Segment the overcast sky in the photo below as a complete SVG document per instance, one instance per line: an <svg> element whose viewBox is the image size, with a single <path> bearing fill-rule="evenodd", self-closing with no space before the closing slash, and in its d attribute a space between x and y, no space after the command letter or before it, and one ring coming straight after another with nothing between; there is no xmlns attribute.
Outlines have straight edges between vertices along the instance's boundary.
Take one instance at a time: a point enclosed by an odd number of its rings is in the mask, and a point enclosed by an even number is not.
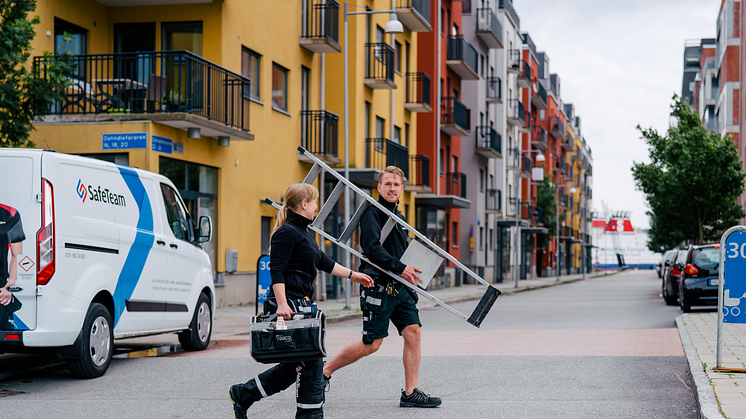
<svg viewBox="0 0 746 419"><path fill-rule="evenodd" d="M629 211L635 228L649 228L644 195L636 190L631 171L632 162L649 162L647 146L636 129L637 125L655 128L663 135L667 129L673 93L681 95L684 44L686 39L715 38L720 0L627 0L622 2L597 0L512 0L520 19L521 31L529 33L539 52L547 52L550 72L558 74L561 81L561 97L565 103L573 103L581 121L582 133L591 149L593 158L593 208L603 215L603 202L613 211Z"/></svg>

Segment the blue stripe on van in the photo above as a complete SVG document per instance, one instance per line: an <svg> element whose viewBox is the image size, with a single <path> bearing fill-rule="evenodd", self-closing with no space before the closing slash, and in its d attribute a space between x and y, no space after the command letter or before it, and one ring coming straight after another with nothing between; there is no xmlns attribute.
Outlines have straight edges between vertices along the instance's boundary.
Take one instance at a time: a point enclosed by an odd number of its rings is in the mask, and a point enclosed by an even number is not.
<svg viewBox="0 0 746 419"><path fill-rule="evenodd" d="M146 191L137 173L130 169L118 165L121 174L130 191L134 197L139 209L139 216L136 235L133 243L127 255L121 270L113 297L115 308L114 326L116 326L126 306L126 300L130 299L135 288L142 274L149 253L153 246L155 240L153 232L153 211Z"/></svg>
<svg viewBox="0 0 746 419"><path fill-rule="evenodd" d="M30 330L28 326L15 314L17 313L13 313L13 319L15 326L15 330Z"/></svg>

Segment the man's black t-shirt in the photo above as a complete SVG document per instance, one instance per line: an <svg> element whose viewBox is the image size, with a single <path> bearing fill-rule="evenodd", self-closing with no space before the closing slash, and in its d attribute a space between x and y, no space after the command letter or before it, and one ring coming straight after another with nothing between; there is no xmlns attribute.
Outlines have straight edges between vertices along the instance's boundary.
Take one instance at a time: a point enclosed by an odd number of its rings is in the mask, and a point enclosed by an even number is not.
<svg viewBox="0 0 746 419"><path fill-rule="evenodd" d="M6 285L9 275L8 256L10 244L21 242L26 239L23 229L21 221L20 213L14 208L6 205L0 204L0 288Z"/></svg>

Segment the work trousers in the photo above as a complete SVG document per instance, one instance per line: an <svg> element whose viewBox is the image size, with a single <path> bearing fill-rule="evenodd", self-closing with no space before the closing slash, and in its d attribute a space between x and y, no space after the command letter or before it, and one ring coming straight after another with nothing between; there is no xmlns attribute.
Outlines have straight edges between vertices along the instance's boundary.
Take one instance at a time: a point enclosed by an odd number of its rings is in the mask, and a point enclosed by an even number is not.
<svg viewBox="0 0 746 419"><path fill-rule="evenodd" d="M247 408L255 402L288 388L294 383L296 384L296 400L297 404L296 419L318 419L323 418L323 405L324 401L323 358L315 361L307 361L295 363L281 363L269 369L243 384L238 385L237 402L242 406Z"/></svg>

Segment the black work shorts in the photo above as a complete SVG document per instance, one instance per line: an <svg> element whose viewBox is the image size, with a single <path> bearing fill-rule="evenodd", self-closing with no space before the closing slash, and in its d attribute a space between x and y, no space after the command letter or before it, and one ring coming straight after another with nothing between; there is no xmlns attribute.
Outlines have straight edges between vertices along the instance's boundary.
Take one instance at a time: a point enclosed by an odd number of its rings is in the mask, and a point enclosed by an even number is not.
<svg viewBox="0 0 746 419"><path fill-rule="evenodd" d="M415 324L421 327L418 311L415 301L406 287L402 285L394 286L399 292L395 295L389 295L385 287L378 285L369 288L361 287L361 306L363 317L363 342L370 345L374 340L388 337L389 321L394 324L400 335L405 327Z"/></svg>

